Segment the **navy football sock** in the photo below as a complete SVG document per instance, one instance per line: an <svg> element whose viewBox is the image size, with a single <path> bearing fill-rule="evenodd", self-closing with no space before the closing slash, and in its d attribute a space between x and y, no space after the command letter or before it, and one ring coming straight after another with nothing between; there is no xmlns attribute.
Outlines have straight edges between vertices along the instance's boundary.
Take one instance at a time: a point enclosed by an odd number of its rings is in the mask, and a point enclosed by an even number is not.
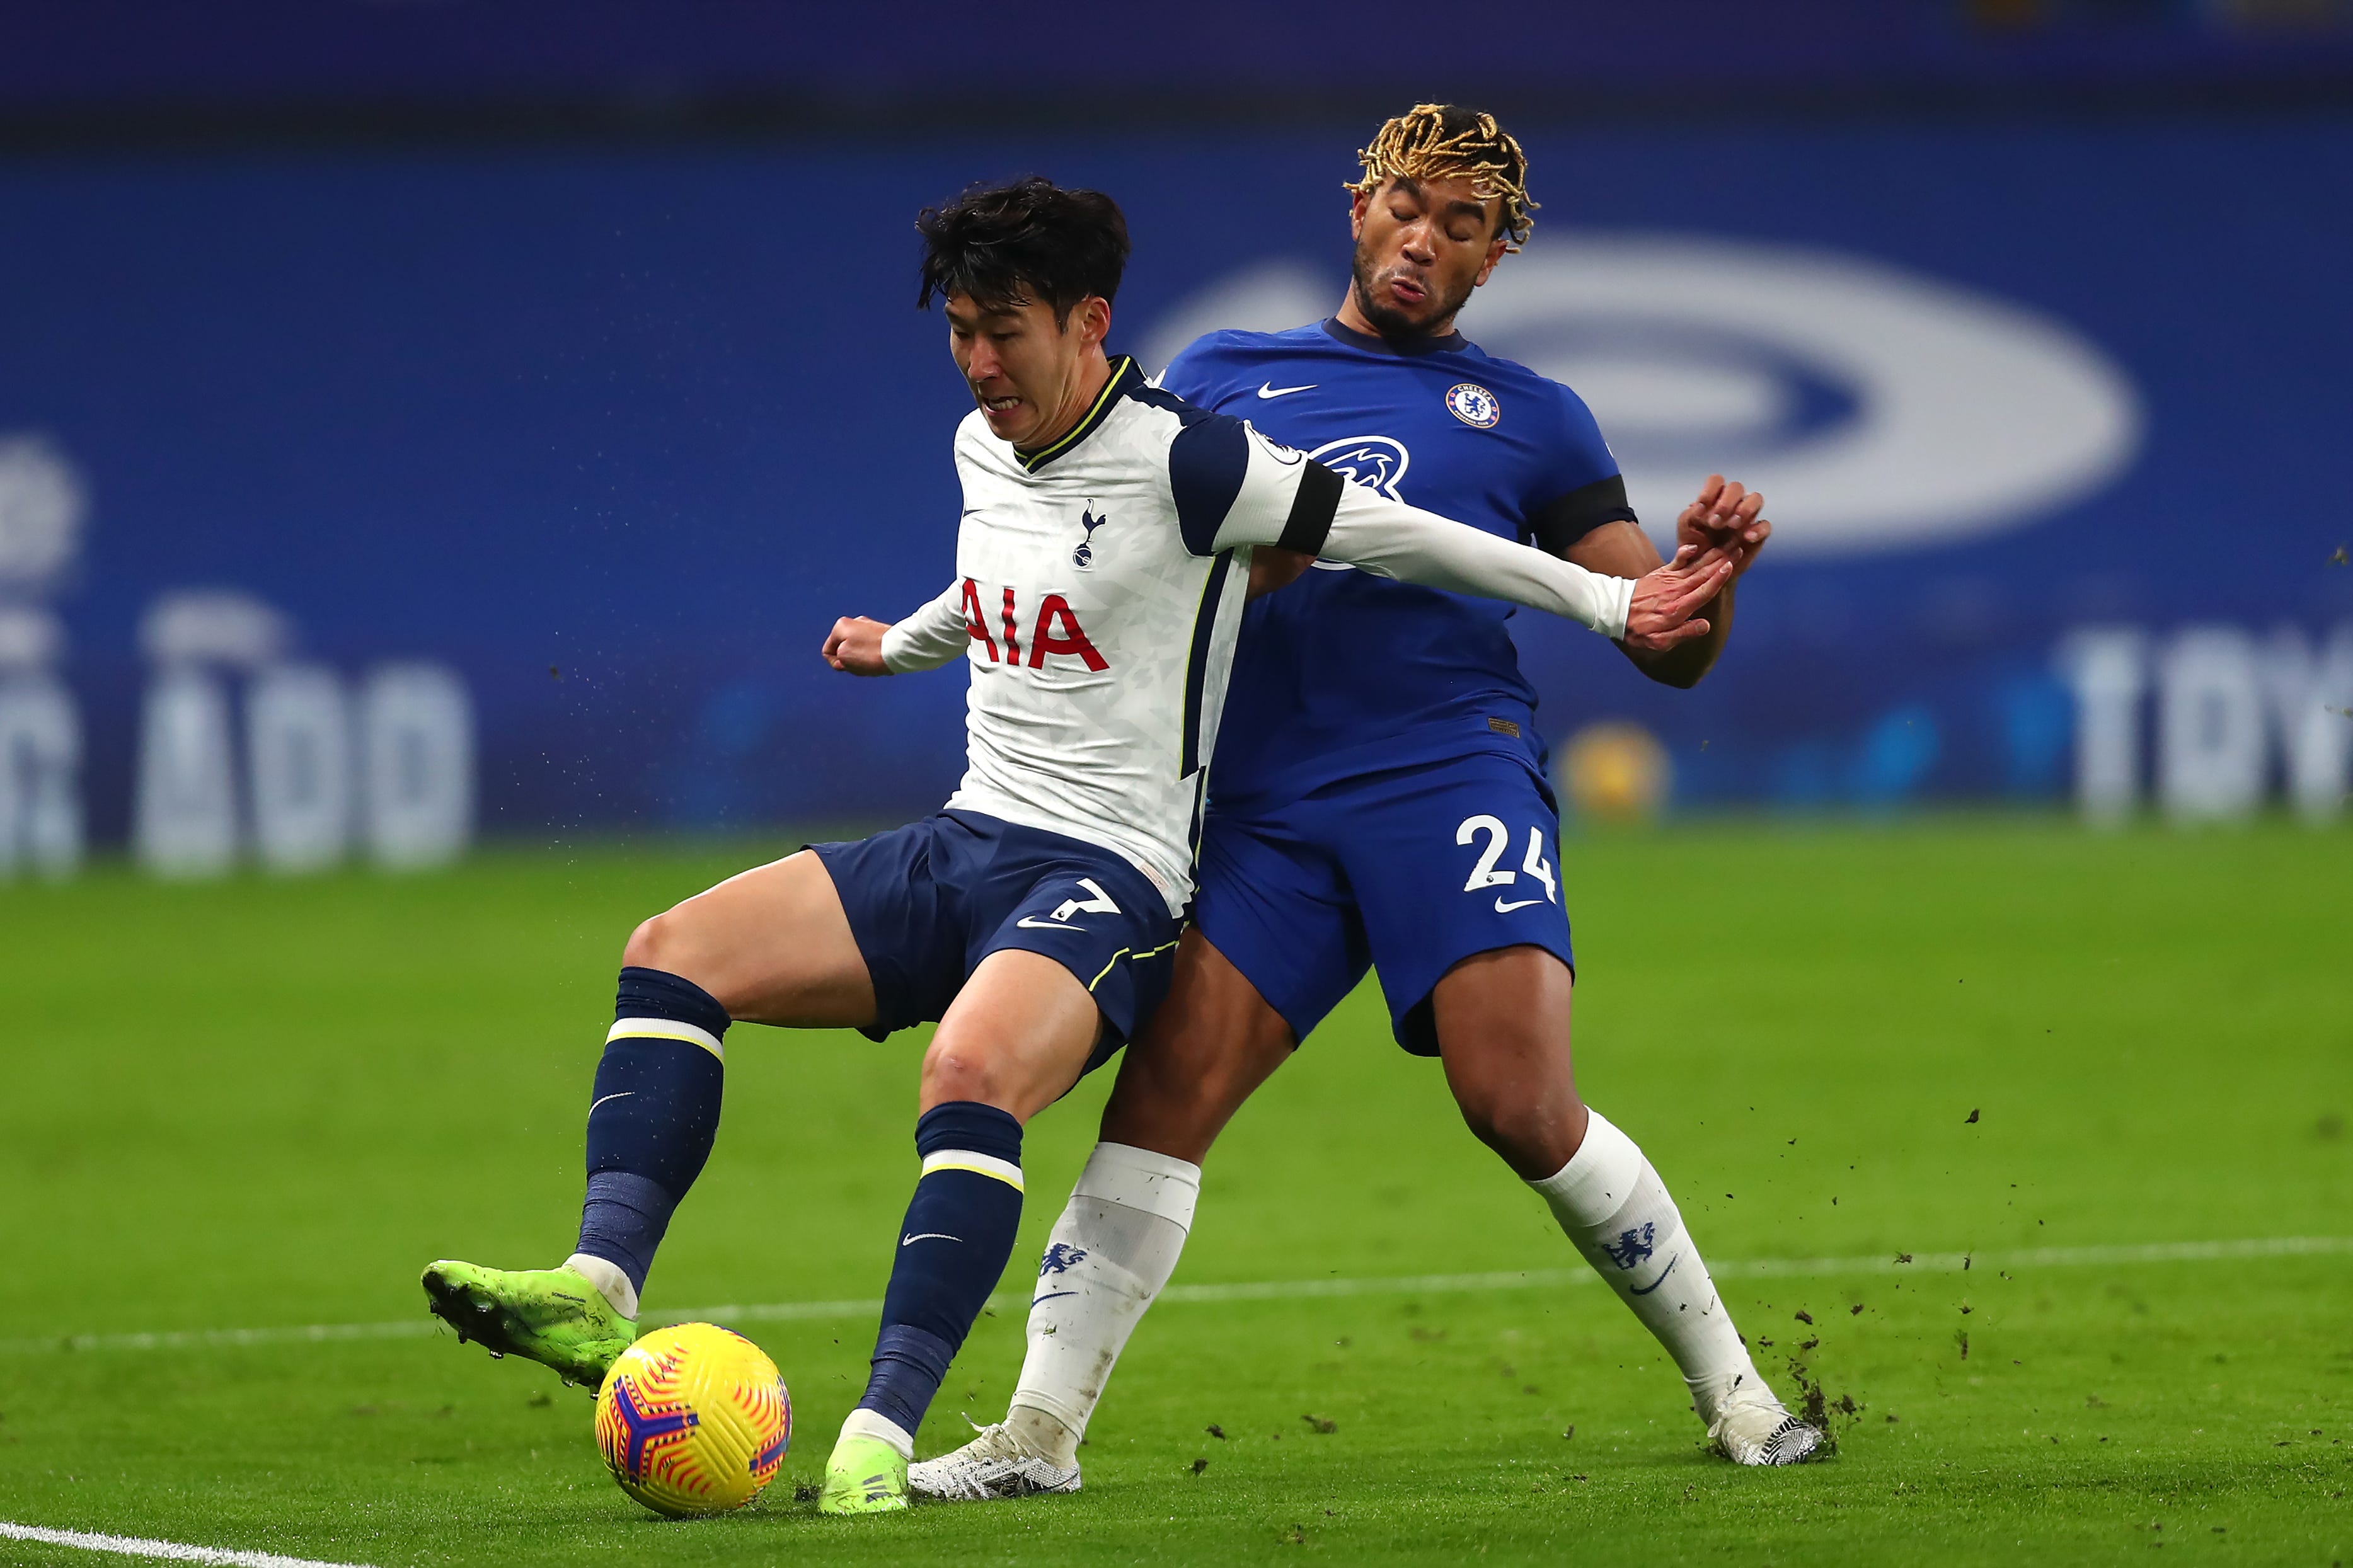
<svg viewBox="0 0 2353 1568"><path fill-rule="evenodd" d="M902 1228L868 1387L857 1408L875 1412L913 1437L965 1337L1004 1272L1016 1238L1021 1208L1020 1123L1008 1112L977 1102L959 1101L937 1105L920 1119L916 1134L923 1172Z"/></svg>
<svg viewBox="0 0 2353 1568"><path fill-rule="evenodd" d="M607 1260L625 1272L633 1292L640 1291L671 1215L707 1162L719 1123L723 1081L723 1035L731 1021L726 1010L704 990L680 976L648 968L624 967L620 974L616 1016L595 1080L586 1131L587 1188L576 1252Z"/></svg>

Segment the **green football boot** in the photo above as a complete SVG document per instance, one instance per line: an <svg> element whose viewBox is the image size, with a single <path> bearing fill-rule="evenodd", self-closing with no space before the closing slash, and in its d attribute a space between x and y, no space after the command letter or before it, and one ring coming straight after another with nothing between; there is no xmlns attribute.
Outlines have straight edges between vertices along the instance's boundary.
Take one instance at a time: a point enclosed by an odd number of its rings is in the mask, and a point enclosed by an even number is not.
<svg viewBox="0 0 2353 1568"><path fill-rule="evenodd" d="M608 1369L637 1337L637 1323L619 1315L595 1285L569 1268L507 1272L450 1259L430 1264L421 1278L431 1312L453 1327L460 1342L480 1342L495 1358L513 1354L547 1365L566 1381L596 1393Z"/></svg>
<svg viewBox="0 0 2353 1568"><path fill-rule="evenodd" d="M837 1444L828 1460L825 1486L819 1502L819 1512L829 1515L868 1514L904 1510L909 1507L908 1462L889 1443L871 1436L845 1435Z"/></svg>

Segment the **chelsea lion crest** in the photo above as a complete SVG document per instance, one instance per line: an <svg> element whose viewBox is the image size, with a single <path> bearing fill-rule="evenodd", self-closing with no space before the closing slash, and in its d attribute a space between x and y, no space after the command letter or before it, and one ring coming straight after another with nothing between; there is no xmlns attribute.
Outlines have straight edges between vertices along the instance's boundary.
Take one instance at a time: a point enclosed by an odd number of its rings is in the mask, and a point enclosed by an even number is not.
<svg viewBox="0 0 2353 1568"><path fill-rule="evenodd" d="M1444 402L1449 411L1466 425L1479 428L1491 428L1499 422L1500 405L1495 395L1477 384L1465 383L1456 384L1446 393Z"/></svg>

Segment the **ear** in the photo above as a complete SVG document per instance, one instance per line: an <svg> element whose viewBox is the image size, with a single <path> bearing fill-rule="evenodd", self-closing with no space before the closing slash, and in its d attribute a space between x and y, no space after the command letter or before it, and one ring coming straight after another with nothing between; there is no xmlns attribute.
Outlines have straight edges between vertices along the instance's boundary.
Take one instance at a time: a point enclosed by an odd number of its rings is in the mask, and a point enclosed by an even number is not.
<svg viewBox="0 0 2353 1568"><path fill-rule="evenodd" d="M1489 279L1505 254L1509 237L1500 231L1492 241L1481 268L1474 281L1474 287L1482 286Z"/></svg>
<svg viewBox="0 0 2353 1568"><path fill-rule="evenodd" d="M1373 192L1357 191L1351 194L1351 226L1352 239L1361 239L1366 218L1373 198Z"/></svg>
<svg viewBox="0 0 2353 1568"><path fill-rule="evenodd" d="M1091 296L1082 301L1074 314L1079 328L1082 346L1085 348L1099 347L1108 339L1113 311L1110 301L1096 296Z"/></svg>

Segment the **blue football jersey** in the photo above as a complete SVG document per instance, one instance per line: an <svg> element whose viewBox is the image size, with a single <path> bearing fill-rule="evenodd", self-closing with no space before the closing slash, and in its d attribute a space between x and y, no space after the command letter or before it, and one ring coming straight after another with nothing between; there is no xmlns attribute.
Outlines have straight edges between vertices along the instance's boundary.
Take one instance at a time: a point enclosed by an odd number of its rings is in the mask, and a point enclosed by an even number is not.
<svg viewBox="0 0 2353 1568"><path fill-rule="evenodd" d="M1630 518L1615 459L1577 394L1520 364L1488 355L1460 335L1399 347L1329 321L1281 332L1218 331L1196 340L1169 364L1161 384L1196 405L1246 419L1270 437L1398 500L1494 533L1559 548L1579 532L1616 517ZM1247 609L1211 772L1212 800L1238 810L1275 804L1353 775L1434 761L1478 749L1511 751L1542 767L1543 746L1533 727L1535 701L1504 625L1514 607L1320 562L1291 585L1252 602Z"/></svg>

